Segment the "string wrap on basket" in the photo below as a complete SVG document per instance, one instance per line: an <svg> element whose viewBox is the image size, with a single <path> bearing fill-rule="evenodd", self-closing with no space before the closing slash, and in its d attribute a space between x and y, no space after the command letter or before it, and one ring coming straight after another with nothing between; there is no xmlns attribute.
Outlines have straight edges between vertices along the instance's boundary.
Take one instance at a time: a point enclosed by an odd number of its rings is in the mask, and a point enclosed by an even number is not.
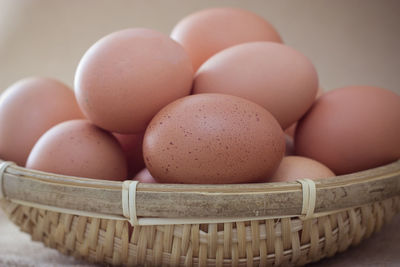
<svg viewBox="0 0 400 267"><path fill-rule="evenodd" d="M15 163L10 161L3 161L0 165L0 199L1 199L5 198L5 194L3 190L3 178L5 170L11 165L15 165Z"/></svg>
<svg viewBox="0 0 400 267"><path fill-rule="evenodd" d="M136 213L136 192L137 184L140 182L136 181L124 181L122 185L122 205L123 213L124 217L129 218L129 221L131 225L137 225L139 224L138 219Z"/></svg>
<svg viewBox="0 0 400 267"><path fill-rule="evenodd" d="M312 218L313 218L316 202L316 186L313 180L309 179L298 179L297 182L301 184L302 188L303 199L302 208L300 219L305 220Z"/></svg>

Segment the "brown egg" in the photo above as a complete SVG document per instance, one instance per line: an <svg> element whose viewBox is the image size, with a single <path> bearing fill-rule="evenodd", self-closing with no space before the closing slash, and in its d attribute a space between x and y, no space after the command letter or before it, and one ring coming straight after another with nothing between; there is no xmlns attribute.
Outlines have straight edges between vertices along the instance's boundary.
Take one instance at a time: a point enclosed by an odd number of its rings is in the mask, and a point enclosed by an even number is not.
<svg viewBox="0 0 400 267"><path fill-rule="evenodd" d="M285 134L290 135L288 136L294 137L295 133L296 125L297 127L297 122L294 123L289 127L284 130ZM324 92L324 90L320 87L319 87L317 92L316 99L318 99Z"/></svg>
<svg viewBox="0 0 400 267"><path fill-rule="evenodd" d="M0 97L0 159L16 162L19 166L25 166L26 160L32 148L41 135L53 126L66 120L84 118L77 104L72 90L62 83L53 79L40 77L31 77L19 81L9 87Z"/></svg>
<svg viewBox="0 0 400 267"><path fill-rule="evenodd" d="M272 25L263 18L252 12L237 8L212 8L199 11L184 18L175 26L170 36L181 44L188 53L192 61L195 72L200 65L213 55L222 50L231 46L247 42L262 41L282 42L281 38Z"/></svg>
<svg viewBox="0 0 400 267"><path fill-rule="evenodd" d="M326 165L338 175L350 173L375 167L400 159L400 96L388 90L376 87L366 86L351 86L334 90L326 93L318 99L304 118L300 120L296 130L295 140L296 154L312 158Z"/></svg>
<svg viewBox="0 0 400 267"><path fill-rule="evenodd" d="M147 168L145 168L139 172L135 177L134 180L136 180L143 183L157 183L157 182L151 175Z"/></svg>
<svg viewBox="0 0 400 267"><path fill-rule="evenodd" d="M145 163L144 163L142 146L144 133L138 134L129 134L131 135L114 133L113 134L116 138L120 144L124 152L127 159L128 169L128 176L132 177L138 172L144 168L145 168Z"/></svg>
<svg viewBox="0 0 400 267"><path fill-rule="evenodd" d="M335 175L329 168L322 164L314 160L305 157L295 156L285 156L282 160L278 168L274 174L270 178L265 180L265 182L276 182L295 181L302 178L315 179L334 177Z"/></svg>
<svg viewBox="0 0 400 267"><path fill-rule="evenodd" d="M75 77L75 92L79 104L87 118L100 127L113 132L128 134L144 132L150 120L162 107L171 102L190 93L193 76L193 71L189 57L181 46L167 36L154 30L144 29L127 29L110 34L98 41L85 53L78 66Z"/></svg>
<svg viewBox="0 0 400 267"><path fill-rule="evenodd" d="M254 182L272 174L277 167L285 152L285 141L283 132L276 120L267 110L252 102L238 97L219 94L201 94L182 98L170 104L164 108L154 117L145 133L143 151L146 165L152 175L158 182L173 183L219 184L228 183Z"/></svg>
<svg viewBox="0 0 400 267"><path fill-rule="evenodd" d="M200 68L195 75L193 90L193 94L206 93L220 93L233 95L245 98L254 102L262 106L272 113L281 125L284 130L302 117L312 104L315 98L318 87L318 79L316 71L312 63L303 55L292 48L285 45L271 42L254 42L242 44L226 49L215 55L204 63Z"/></svg>
<svg viewBox="0 0 400 267"><path fill-rule="evenodd" d="M108 180L125 180L127 177L127 166L125 157L121 147L113 135L97 127L86 120L74 120L64 122L55 126L45 133L38 141L33 148L28 158L26 167L32 169L66 175Z"/></svg>

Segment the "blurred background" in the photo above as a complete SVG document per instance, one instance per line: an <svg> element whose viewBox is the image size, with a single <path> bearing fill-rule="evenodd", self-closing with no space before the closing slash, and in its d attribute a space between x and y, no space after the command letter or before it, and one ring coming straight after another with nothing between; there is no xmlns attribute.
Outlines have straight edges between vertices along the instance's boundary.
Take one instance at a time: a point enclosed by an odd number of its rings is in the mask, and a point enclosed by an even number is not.
<svg viewBox="0 0 400 267"><path fill-rule="evenodd" d="M347 85L363 84L384 87L400 94L400 0L343 0L331 1L327 0L281 1L244 1L240 0L220 1L205 0L199 1L170 0L166 1L158 0L137 1L73 0L0 0L0 90L4 90L15 81L27 76L38 75L54 77L72 86L75 69L83 53L98 39L114 31L130 27L147 27L169 34L173 27L181 18L190 13L204 8L218 6L233 6L245 8L260 15L272 23L280 33L285 43L299 50L312 60L318 71L322 88L327 90Z"/></svg>

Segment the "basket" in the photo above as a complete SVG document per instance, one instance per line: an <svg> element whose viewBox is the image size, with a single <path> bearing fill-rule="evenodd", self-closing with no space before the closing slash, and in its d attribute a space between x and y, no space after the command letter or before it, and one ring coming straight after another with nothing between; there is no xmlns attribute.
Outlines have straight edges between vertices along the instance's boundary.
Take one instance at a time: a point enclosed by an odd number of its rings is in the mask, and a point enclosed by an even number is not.
<svg viewBox="0 0 400 267"><path fill-rule="evenodd" d="M156 266L299 266L325 258L345 250L352 245L356 245L382 227L400 208L400 161L365 171L312 182L306 179L295 182L225 185L138 184L132 181L120 182L105 181L58 175L25 169L4 161L0 161L1 206L12 221L31 236L33 240L43 242L46 246L57 249L63 253L93 262L115 265L141 266L145 265Z"/></svg>

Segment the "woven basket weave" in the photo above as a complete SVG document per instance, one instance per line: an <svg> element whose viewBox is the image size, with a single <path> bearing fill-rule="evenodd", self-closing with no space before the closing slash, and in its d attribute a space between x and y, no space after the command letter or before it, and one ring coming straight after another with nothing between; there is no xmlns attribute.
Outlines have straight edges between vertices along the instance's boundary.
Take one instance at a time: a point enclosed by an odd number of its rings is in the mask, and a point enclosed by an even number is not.
<svg viewBox="0 0 400 267"><path fill-rule="evenodd" d="M299 266L331 256L357 244L378 230L400 210L400 161L388 165L366 171L319 181L315 181L315 198L312 204L312 214L304 215L305 186L298 183L285 183L230 185L187 185L137 184L134 196L135 214L126 215L123 197L122 183L70 177L29 170L1 162L2 192L5 198L0 201L2 207L12 221L36 240L63 253L90 261L115 265L186 266Z"/></svg>

